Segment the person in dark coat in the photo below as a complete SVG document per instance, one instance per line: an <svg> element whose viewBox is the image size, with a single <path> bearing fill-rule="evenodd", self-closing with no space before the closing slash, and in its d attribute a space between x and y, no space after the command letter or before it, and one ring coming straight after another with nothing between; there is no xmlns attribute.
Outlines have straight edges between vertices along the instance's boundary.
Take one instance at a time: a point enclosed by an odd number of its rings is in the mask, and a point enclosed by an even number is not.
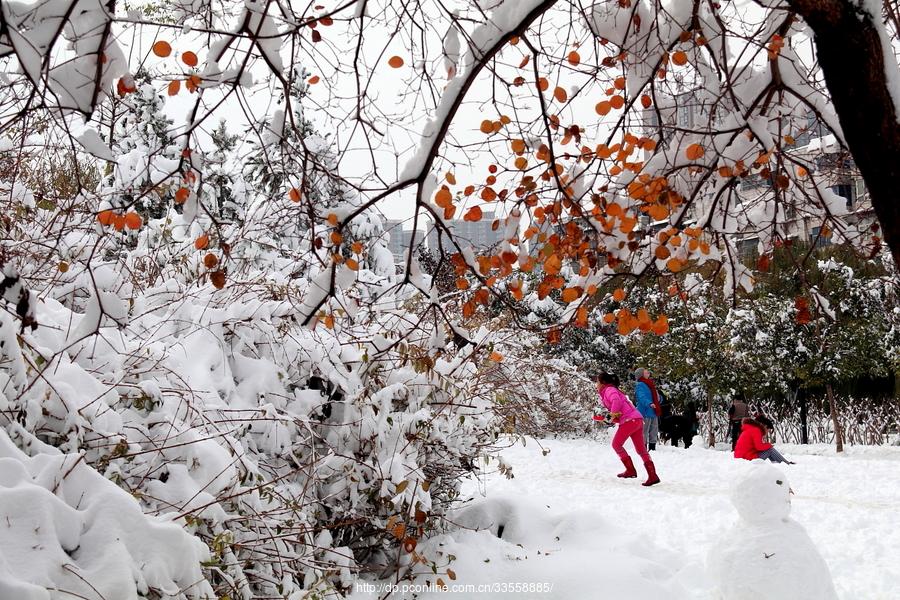
<svg viewBox="0 0 900 600"><path fill-rule="evenodd" d="M732 449L733 452L736 447L737 441L742 431L742 425L743 419L750 416L750 410L742 394L737 394L732 401L731 405L729 406L728 411Z"/></svg>
<svg viewBox="0 0 900 600"><path fill-rule="evenodd" d="M691 401L686 403L682 416L682 438L686 449L692 445L693 437L699 433L699 424L700 422L695 402Z"/></svg>

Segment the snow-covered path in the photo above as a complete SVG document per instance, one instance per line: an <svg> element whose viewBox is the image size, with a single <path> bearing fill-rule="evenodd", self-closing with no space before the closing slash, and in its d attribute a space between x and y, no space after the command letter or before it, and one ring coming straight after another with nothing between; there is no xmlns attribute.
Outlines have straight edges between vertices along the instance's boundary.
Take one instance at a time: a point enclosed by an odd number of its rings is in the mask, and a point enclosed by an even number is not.
<svg viewBox="0 0 900 600"><path fill-rule="evenodd" d="M709 598L711 582L704 566L708 552L737 518L728 496L733 479L749 463L734 460L729 453L695 446L688 450L663 446L654 455L663 484L643 489L636 480L620 480L614 476L622 467L605 440L548 440L510 447L502 455L512 466L515 476L511 481L495 474L468 490L474 497L486 492L488 498L524 499L558 514L595 513L645 540L661 564L659 571L673 570L667 585L676 592L672 597ZM900 447L850 448L842 457L826 446L780 446L786 455L797 460L797 465L783 467L794 491L792 516L803 525L829 565L839 597L849 599L884 599L900 597L900 546L895 539L900 527L897 504L900 499ZM588 542L579 548L563 546L573 560L597 566L580 574L585 598L641 597L645 582L635 584L634 595L603 595L604 557L589 555L605 551ZM554 577L553 572L534 564L523 571ZM544 599L569 597L554 593L533 595ZM660 574L641 569L645 577L667 579ZM584 528L593 530L595 523L581 523ZM675 590L679 583L684 589L681 595ZM626 552L643 554L631 547Z"/></svg>

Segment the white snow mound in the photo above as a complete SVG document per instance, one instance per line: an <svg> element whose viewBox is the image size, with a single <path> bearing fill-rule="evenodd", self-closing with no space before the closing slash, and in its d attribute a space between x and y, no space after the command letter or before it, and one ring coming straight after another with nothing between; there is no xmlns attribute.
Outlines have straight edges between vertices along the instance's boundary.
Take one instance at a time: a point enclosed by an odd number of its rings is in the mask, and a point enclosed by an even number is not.
<svg viewBox="0 0 900 600"><path fill-rule="evenodd" d="M84 463L78 455L40 454L31 458L18 449L5 431L0 428L0 597L21 600L47 600L59 598L111 598L130 600L145 597L152 591L160 597L178 599L215 597L200 571L200 561L208 559L207 547L174 523L143 514L136 499Z"/></svg>

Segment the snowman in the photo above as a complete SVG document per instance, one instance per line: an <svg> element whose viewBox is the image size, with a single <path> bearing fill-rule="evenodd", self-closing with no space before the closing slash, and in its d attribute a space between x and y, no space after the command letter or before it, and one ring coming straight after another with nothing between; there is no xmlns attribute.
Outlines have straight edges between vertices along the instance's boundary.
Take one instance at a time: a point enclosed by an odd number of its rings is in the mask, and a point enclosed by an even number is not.
<svg viewBox="0 0 900 600"><path fill-rule="evenodd" d="M733 489L731 499L741 518L712 550L708 561L711 573L718 590L718 598L725 600L833 600L837 599L828 567L803 527L789 516L791 508L789 483L783 472L767 463L756 462Z"/></svg>

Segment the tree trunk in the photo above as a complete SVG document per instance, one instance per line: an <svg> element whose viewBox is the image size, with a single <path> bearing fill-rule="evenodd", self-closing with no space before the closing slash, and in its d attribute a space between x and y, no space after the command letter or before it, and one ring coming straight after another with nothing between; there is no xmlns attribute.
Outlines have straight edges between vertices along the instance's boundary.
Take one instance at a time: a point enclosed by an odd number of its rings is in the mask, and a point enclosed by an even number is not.
<svg viewBox="0 0 900 600"><path fill-rule="evenodd" d="M708 432L708 447L715 448L714 420L713 415L713 403L711 395L707 394L707 398Z"/></svg>
<svg viewBox="0 0 900 600"><path fill-rule="evenodd" d="M806 391L799 387L797 393L799 396L801 432L801 444L809 444L808 431L808 405Z"/></svg>
<svg viewBox="0 0 900 600"><path fill-rule="evenodd" d="M830 413L834 428L835 435L836 451L839 453L843 451L843 434L838 415L831 384L829 382L826 386L826 391L830 409Z"/></svg>
<svg viewBox="0 0 900 600"><path fill-rule="evenodd" d="M896 265L900 266L900 203L896 198L897 183L900 179L900 126L885 74L885 59L879 32L870 15L859 8L858 3L848 0L788 0L789 5L812 27L819 62L848 146L866 184L874 210L880 222L883 238L890 249ZM887 60L895 61L892 53Z"/></svg>

